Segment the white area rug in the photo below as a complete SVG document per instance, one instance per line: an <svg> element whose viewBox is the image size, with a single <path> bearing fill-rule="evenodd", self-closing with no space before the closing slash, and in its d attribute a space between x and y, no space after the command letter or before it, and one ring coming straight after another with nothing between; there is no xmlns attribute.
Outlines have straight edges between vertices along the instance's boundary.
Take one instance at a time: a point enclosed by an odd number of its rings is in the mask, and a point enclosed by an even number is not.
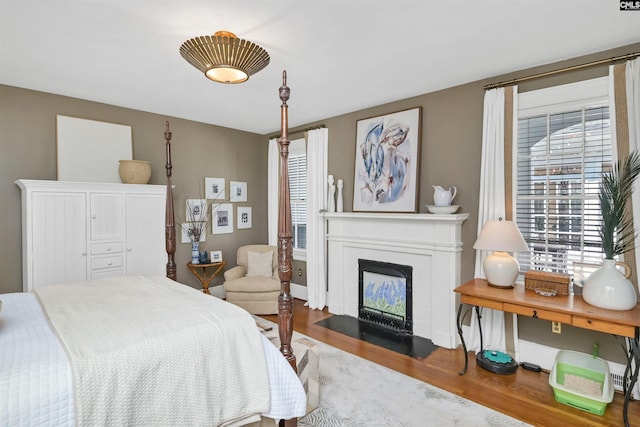
<svg viewBox="0 0 640 427"><path fill-rule="evenodd" d="M529 426L527 424L421 381L351 354L308 337L319 345L320 397L320 407L298 421L299 427L371 427L480 426ZM293 340L305 336L294 332Z"/></svg>

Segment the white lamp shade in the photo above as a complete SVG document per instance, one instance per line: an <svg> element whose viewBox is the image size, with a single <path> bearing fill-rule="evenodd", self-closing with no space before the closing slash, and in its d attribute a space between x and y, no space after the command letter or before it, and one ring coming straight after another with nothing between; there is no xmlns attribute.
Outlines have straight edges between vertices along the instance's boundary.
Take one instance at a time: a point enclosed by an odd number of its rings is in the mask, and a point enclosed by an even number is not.
<svg viewBox="0 0 640 427"><path fill-rule="evenodd" d="M529 250L528 246L516 224L512 221L498 220L500 221L488 221L484 226L473 247L474 249L495 251L508 252L524 252Z"/></svg>
<svg viewBox="0 0 640 427"><path fill-rule="evenodd" d="M528 246L517 226L513 221L500 221L488 221L484 226L473 247L474 249L481 250L496 251L485 259L483 266L488 283L493 286L500 287L511 288L517 278L519 271L519 265L516 259L506 252L519 252L528 251Z"/></svg>

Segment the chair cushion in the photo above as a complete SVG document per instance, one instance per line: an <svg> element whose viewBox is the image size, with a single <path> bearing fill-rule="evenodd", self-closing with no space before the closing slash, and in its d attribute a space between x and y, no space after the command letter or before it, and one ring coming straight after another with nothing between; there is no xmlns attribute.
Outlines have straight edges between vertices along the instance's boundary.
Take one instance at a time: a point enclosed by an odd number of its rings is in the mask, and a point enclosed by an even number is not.
<svg viewBox="0 0 640 427"><path fill-rule="evenodd" d="M223 287L226 292L275 292L280 290L280 282L270 277L253 276L253 277L246 276L233 280L224 282Z"/></svg>
<svg viewBox="0 0 640 427"><path fill-rule="evenodd" d="M248 261L247 272L247 276L258 276L271 277L273 274L272 266L273 254L271 251L262 253L252 251L248 251L247 254Z"/></svg>

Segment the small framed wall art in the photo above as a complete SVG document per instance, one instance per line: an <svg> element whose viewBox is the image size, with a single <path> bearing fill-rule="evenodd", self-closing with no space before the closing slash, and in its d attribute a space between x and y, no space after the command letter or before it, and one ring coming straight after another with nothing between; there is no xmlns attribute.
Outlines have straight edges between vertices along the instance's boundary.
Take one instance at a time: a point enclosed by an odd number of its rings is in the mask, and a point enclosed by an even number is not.
<svg viewBox="0 0 640 427"><path fill-rule="evenodd" d="M195 227L201 228L202 232L201 231L199 242L206 242L206 223L201 227L197 224L189 222L190 223L182 223L181 226L182 231L181 236L181 243L189 243L193 241L194 231L193 233Z"/></svg>
<svg viewBox="0 0 640 427"><path fill-rule="evenodd" d="M221 250L218 250L214 251L210 251L210 261L211 263L215 263L222 262L223 258L222 257L222 252Z"/></svg>
<svg viewBox="0 0 640 427"><path fill-rule="evenodd" d="M225 196L225 188L226 182L224 178L217 178L205 177L205 193L207 199L224 200Z"/></svg>
<svg viewBox="0 0 640 427"><path fill-rule="evenodd" d="M230 181L230 202L247 202L247 183L245 182Z"/></svg>
<svg viewBox="0 0 640 427"><path fill-rule="evenodd" d="M252 228L252 207L237 207L237 229L248 229Z"/></svg>
<svg viewBox="0 0 640 427"><path fill-rule="evenodd" d="M222 234L233 233L233 205L227 203L223 204L219 204L213 205L212 226L212 234Z"/></svg>

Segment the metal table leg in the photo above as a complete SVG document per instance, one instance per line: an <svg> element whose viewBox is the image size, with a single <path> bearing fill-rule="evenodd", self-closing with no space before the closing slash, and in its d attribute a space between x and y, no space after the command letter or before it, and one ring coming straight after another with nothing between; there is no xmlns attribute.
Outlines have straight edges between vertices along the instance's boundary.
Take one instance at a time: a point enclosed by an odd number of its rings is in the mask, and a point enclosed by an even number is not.
<svg viewBox="0 0 640 427"><path fill-rule="evenodd" d="M457 319L457 328L460 339L463 347L464 355L465 360L464 367L459 373L461 376L465 374L468 366L468 359L467 348L463 337L462 326L462 320L463 318L462 313L462 309L464 304L461 303L458 308Z"/></svg>
<svg viewBox="0 0 640 427"><path fill-rule="evenodd" d="M629 356L627 359L627 365L625 371L624 386L625 384L625 394L623 410L623 418L625 427L629 427L628 416L628 406L634 386L637 382L640 366L640 356L638 340L638 329L636 328L636 335L633 339L629 338L628 340L629 350Z"/></svg>

